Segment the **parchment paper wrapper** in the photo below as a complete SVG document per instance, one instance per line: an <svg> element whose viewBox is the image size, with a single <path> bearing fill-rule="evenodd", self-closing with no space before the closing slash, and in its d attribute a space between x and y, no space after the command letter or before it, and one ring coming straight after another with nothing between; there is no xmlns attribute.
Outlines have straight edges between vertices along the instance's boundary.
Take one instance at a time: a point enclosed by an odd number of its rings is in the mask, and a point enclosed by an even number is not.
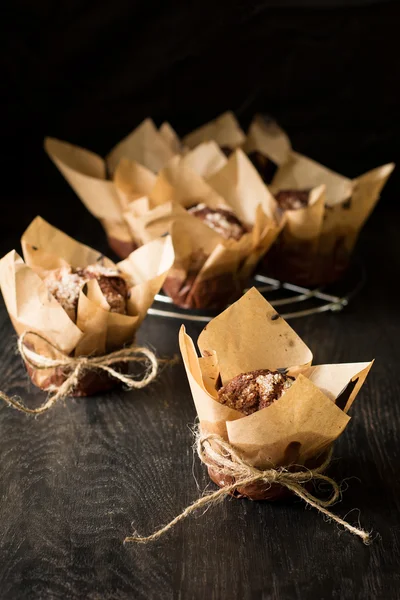
<svg viewBox="0 0 400 600"><path fill-rule="evenodd" d="M377 168L353 180L347 178L292 150L289 138L274 122L266 121L260 116L256 116L250 127L244 150L254 159L254 153L258 153L278 167L273 177L270 190L274 193L283 190L313 190L311 194L316 194L321 185L325 185L323 214L321 214L322 203L311 200L309 207L295 211L286 211L286 226L277 243L266 258L266 269L269 274L280 279L306 285L315 285L333 282L340 278L347 267L355 244L361 229L379 199L381 191L394 167L392 163Z"/></svg>
<svg viewBox="0 0 400 600"><path fill-rule="evenodd" d="M270 184L277 170L278 166L284 164L289 160L292 149L289 138L283 130L272 120L266 119L260 115L256 115L249 128L243 149L253 163L265 183Z"/></svg>
<svg viewBox="0 0 400 600"><path fill-rule="evenodd" d="M141 123L136 129L114 147L109 153L106 158L107 167L110 174L114 172L121 159L125 158L133 160L156 173L173 157L175 153L171 148L177 141L172 134L173 132L172 127L168 131L170 140L166 141L166 126L164 126L163 135L158 131L152 120L148 118Z"/></svg>
<svg viewBox="0 0 400 600"><path fill-rule="evenodd" d="M182 142L176 132L168 122L164 122L159 129L159 133L170 148L174 154L184 154L187 150L186 146Z"/></svg>
<svg viewBox="0 0 400 600"><path fill-rule="evenodd" d="M190 168L191 170L195 172L206 180L217 173L221 169L227 165L227 157L215 141L210 141L208 142L204 142L185 154L180 163L184 167Z"/></svg>
<svg viewBox="0 0 400 600"><path fill-rule="evenodd" d="M116 265L97 251L78 242L46 222L38 216L23 234L21 241L25 262L13 249L0 262L0 285L7 309L15 329L20 337L26 330L40 334L63 353L71 356L90 355L101 355L133 342L137 330L165 279L174 259L172 244L169 237L155 240L130 254L128 258ZM127 314L123 315L112 312L96 280L91 280L81 292L78 303L76 324L72 321L62 307L49 291L42 280L49 271L63 266L84 267L95 263L119 269L128 283L130 295L127 301ZM35 370L27 364L27 369L34 384L46 390L52 385L60 385L65 378L65 374L59 369ZM116 381L92 371L81 381L76 390L76 395L88 395L108 388ZM35 335L26 340L31 350L50 358L61 358L46 343L42 343Z"/></svg>
<svg viewBox="0 0 400 600"><path fill-rule="evenodd" d="M204 144L200 152L189 153L184 158L176 157L159 173L150 198L142 198L131 202L124 215L133 239L144 242L169 232L172 237L175 254L175 262L164 285L164 289L177 305L187 308L220 308L239 296L258 262L273 244L284 222L277 217L276 202L243 152L238 150L227 160L222 156L225 166L206 180L197 173L214 170L206 168L220 152L214 144ZM249 230L239 241L225 239L184 209L201 202L212 208L224 207L232 210ZM188 161L193 168L187 167Z"/></svg>
<svg viewBox="0 0 400 600"><path fill-rule="evenodd" d="M297 211L286 211L286 226L278 240L265 260L265 268L269 274L280 279L306 285L314 285L325 284L337 281L347 269L352 253L362 227L378 201L383 187L394 168L393 163L377 168L352 181L352 192L347 201L324 205L322 219L320 209L323 205L318 202ZM294 225L294 219L304 220L301 230ZM310 193L315 196L320 187Z"/></svg>
<svg viewBox="0 0 400 600"><path fill-rule="evenodd" d="M183 143L190 148L194 148L203 142L214 141L229 154L229 151L239 147L245 142L246 137L234 115L231 111L224 113L214 120L200 127L187 135L183 139Z"/></svg>
<svg viewBox="0 0 400 600"><path fill-rule="evenodd" d="M249 464L262 468L285 466L294 469L296 465L315 466L331 445L342 434L350 419L348 413L371 367L373 362L311 366L312 352L256 289L252 288L240 299L208 324L200 335L197 342L202 356L198 357L192 340L181 326L179 338L181 351L202 431L216 433L229 442ZM228 382L238 374L265 368L272 370L284 369L297 379L281 398L266 408L247 416L218 402L217 387ZM257 499L274 499L282 494L281 486L272 486L267 489L258 484L237 490L238 494ZM210 477L221 486L232 482L210 470Z"/></svg>
<svg viewBox="0 0 400 600"><path fill-rule="evenodd" d="M110 152L105 160L93 152L53 138L46 138L44 145L46 152L86 207L103 225L111 248L121 258L128 256L136 247L130 236L129 230L122 215L127 203L124 192L120 193L113 181L107 178L107 173L113 175L122 159L129 159L136 169L135 180L142 191L144 180L148 183L155 172L162 168L176 153L177 136L173 139L173 130L165 123L159 133L151 119L147 119ZM137 191L135 197L139 197L145 192Z"/></svg>

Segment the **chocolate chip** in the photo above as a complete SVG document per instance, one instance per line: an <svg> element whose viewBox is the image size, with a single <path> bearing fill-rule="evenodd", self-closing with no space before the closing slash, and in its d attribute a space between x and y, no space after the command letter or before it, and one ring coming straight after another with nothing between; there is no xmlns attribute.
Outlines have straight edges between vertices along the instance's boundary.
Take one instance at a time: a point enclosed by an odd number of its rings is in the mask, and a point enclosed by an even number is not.
<svg viewBox="0 0 400 600"><path fill-rule="evenodd" d="M33 245L31 246L34 251L37 251L38 249L38 247L37 247Z"/></svg>
<svg viewBox="0 0 400 600"><path fill-rule="evenodd" d="M275 313L275 314L271 316L271 320L274 321L279 319L280 317L281 316L277 313Z"/></svg>

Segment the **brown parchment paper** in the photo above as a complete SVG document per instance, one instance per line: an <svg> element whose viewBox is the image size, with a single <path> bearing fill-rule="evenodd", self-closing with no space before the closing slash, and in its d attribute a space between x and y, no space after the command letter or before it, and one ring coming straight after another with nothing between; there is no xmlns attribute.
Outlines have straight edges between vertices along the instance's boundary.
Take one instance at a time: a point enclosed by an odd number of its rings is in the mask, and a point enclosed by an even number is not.
<svg viewBox="0 0 400 600"><path fill-rule="evenodd" d="M285 163L280 166L273 179L271 186L273 192L286 189L309 189L322 184L326 185L326 205L331 206L344 202L351 196L353 188L352 180L340 175L311 159L295 152L291 152L289 159Z"/></svg>
<svg viewBox="0 0 400 600"><path fill-rule="evenodd" d="M319 260L318 253L320 246L321 233L324 225L325 205L325 186L322 185L310 190L308 206L300 209L284 211L285 224L274 246L265 261L266 266L270 273L285 280L291 280L307 284L309 278L313 276L315 266Z"/></svg>
<svg viewBox="0 0 400 600"><path fill-rule="evenodd" d="M135 199L150 195L154 187L156 180L156 175L151 171L137 162L133 160L122 158L119 163L115 171L114 178L115 186L120 199L120 206L123 212ZM122 217L120 211L119 217Z"/></svg>
<svg viewBox="0 0 400 600"><path fill-rule="evenodd" d="M391 163L372 170L351 181L351 196L345 201L329 204L326 200L325 193L319 192L322 187L312 190L309 207L295 211L286 211L286 225L277 242L266 260L266 267L270 275L307 285L334 282L347 267L359 234L363 226L379 199L381 191L394 168L395 164ZM282 181L283 189L290 189L291 181ZM321 195L325 197L322 205ZM314 200L319 193L319 200Z"/></svg>
<svg viewBox="0 0 400 600"><path fill-rule="evenodd" d="M46 138L44 145L46 152L71 186L85 206L101 223L104 228L111 247L119 256L126 256L134 249L128 228L122 217L123 208L125 204L124 193L120 195L113 181L106 180L106 167L105 162L100 156L82 148L51 138Z"/></svg>
<svg viewBox="0 0 400 600"><path fill-rule="evenodd" d="M297 239L302 240L317 240L323 226L326 198L325 193L326 188L324 184L310 190L308 206L295 210L289 210L285 211L286 222L282 235L285 240Z"/></svg>
<svg viewBox="0 0 400 600"><path fill-rule="evenodd" d="M113 174L120 160L123 158L134 160L155 173L159 171L175 154L170 145L165 139L165 135L161 135L151 119L147 118L132 132L115 146L109 153L106 158L107 166L110 174Z"/></svg>
<svg viewBox="0 0 400 600"><path fill-rule="evenodd" d="M168 145L174 154L178 154L185 153L187 149L186 148L175 131L172 127L169 122L165 122L159 127L159 132L161 136Z"/></svg>
<svg viewBox="0 0 400 600"><path fill-rule="evenodd" d="M257 206L261 206L264 213L272 220L277 220L277 204L273 196L258 174L251 162L242 150L238 149L233 153L226 162L225 166L212 176L208 178L208 184L216 190L228 203L239 219L248 224L254 225Z"/></svg>
<svg viewBox="0 0 400 600"><path fill-rule="evenodd" d="M124 261L116 265L95 250L76 241L37 216L23 235L21 241L25 261L13 250L0 261L0 284L8 312L18 335L31 330L40 334L67 355L102 354L132 342L136 331L161 287L174 260L173 248L170 237L154 240L133 253ZM119 269L128 284L130 297L127 301L127 315L111 313L110 308L96 281L90 281L79 297L76 324L72 321L58 302L49 292L42 279L51 270L64 266L83 267L96 262ZM54 357L54 351L39 340L32 338L31 349L45 356ZM52 369L33 372L33 382L41 388L51 378Z"/></svg>
<svg viewBox="0 0 400 600"><path fill-rule="evenodd" d="M110 246L117 255L124 258L136 247L130 237L129 230L121 214L130 201L145 194L151 186L152 176L168 162L176 153L171 141L166 141L164 127L164 136L157 130L151 119L147 119L109 153L106 161L93 152L53 138L45 138L44 147L48 155L74 190L85 206L101 223L105 230ZM120 181L115 182L107 178L107 173L117 175L119 163L126 158L120 168L126 173L121 182L129 188L119 187Z"/></svg>
<svg viewBox="0 0 400 600"><path fill-rule="evenodd" d="M244 147L244 151L248 154L257 151L273 161L279 167L271 184L272 193L285 189L310 189L323 184L326 186L326 204L331 205L342 202L349 198L352 192L352 181L305 156L293 151L289 138L285 132L274 122L266 120L260 115L256 115L250 126Z"/></svg>
<svg viewBox="0 0 400 600"><path fill-rule="evenodd" d="M190 207L199 202L203 202L213 208L226 206L227 204L222 196L221 196L199 175L193 170L184 164L181 158L176 155L159 173L151 193L151 200L156 205L171 201L176 202L186 207Z"/></svg>
<svg viewBox="0 0 400 600"><path fill-rule="evenodd" d="M350 419L347 412L364 382L372 363L359 363L310 367L313 354L281 317L276 318L276 311L253 287L239 300L208 324L200 335L198 342L203 358L198 358L192 341L182 325L179 337L181 351L202 430L218 433L237 449L249 463L261 468L292 464L303 464L327 449L346 427ZM288 368L291 375L296 377L296 381L281 398L268 407L248 416L218 403L216 385L220 376L223 383L240 373L262 368ZM352 390L343 411L336 402L341 396L342 389L350 385Z"/></svg>
<svg viewBox="0 0 400 600"><path fill-rule="evenodd" d="M208 142L204 142L185 154L182 158L180 164L185 167L189 168L206 180L216 173L226 165L227 159L225 155L215 141L210 141Z"/></svg>
<svg viewBox="0 0 400 600"><path fill-rule="evenodd" d="M250 125L243 148L244 151L248 156L254 152L259 152L263 155L271 160L277 165L281 165L288 161L292 150L290 141L287 135L278 125L275 121L263 118L261 115L256 115Z"/></svg>
<svg viewBox="0 0 400 600"><path fill-rule="evenodd" d="M45 149L50 158L59 169L86 207L96 218L112 221L120 221L121 203L113 182L106 179L106 168L105 161L95 153L62 141L52 138L46 138L44 144Z"/></svg>
<svg viewBox="0 0 400 600"><path fill-rule="evenodd" d="M257 115L250 126L244 149L248 154L258 151L280 166L273 178L270 188L273 194L285 189L312 190L308 207L299 210L285 211L286 221L285 226L276 244L266 258L265 266L269 275L304 285L317 285L336 281L343 273L347 267L360 230L377 202L381 191L394 167L392 163L373 170L353 180L338 174L313 160L292 150L289 138L277 124L266 120Z"/></svg>
<svg viewBox="0 0 400 600"><path fill-rule="evenodd" d="M227 111L212 121L191 132L183 138L183 143L190 148L193 148L204 142L214 140L220 147L224 147L234 149L242 145L245 141L246 137L232 111Z"/></svg>

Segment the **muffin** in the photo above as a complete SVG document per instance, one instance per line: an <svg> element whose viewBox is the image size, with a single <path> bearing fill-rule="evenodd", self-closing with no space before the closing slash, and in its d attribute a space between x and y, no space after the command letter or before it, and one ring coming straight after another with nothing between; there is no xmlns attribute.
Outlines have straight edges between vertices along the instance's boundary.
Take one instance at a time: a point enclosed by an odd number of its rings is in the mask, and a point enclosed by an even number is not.
<svg viewBox="0 0 400 600"><path fill-rule="evenodd" d="M332 283L341 278L348 267L359 233L378 200L381 191L394 167L392 163L372 170L353 180L340 174L293 150L287 134L271 119L256 114L251 124L243 147L253 161L265 181L270 187L281 209L286 215L285 227L275 245L265 258L264 264L266 275L308 287ZM323 212L311 209L311 190L325 185ZM263 174L273 167L268 176Z"/></svg>
<svg viewBox="0 0 400 600"><path fill-rule="evenodd" d="M24 343L25 347L44 357L65 360L65 357L94 356L106 355L134 342L136 332L163 283L173 262L174 256L170 237L155 240L133 252L126 260L116 264L95 250L77 242L39 217L37 217L23 234L21 241L25 261L14 251L9 252L0 262L0 283L6 306L18 336L25 334ZM82 396L104 391L117 384L104 370L86 370L82 371L72 395ZM26 367L34 384L45 390L61 386L69 373L69 367L39 368L26 359ZM126 371L126 363L114 363L113 368L122 371Z"/></svg>
<svg viewBox="0 0 400 600"><path fill-rule="evenodd" d="M240 296L261 257L268 251L283 226L283 219L278 211L277 204L249 160L240 150L236 150L228 160L223 159L224 167L215 172L214 167L220 160L220 151L215 152L215 144L205 144L197 156L188 155L182 159L176 158L159 173L150 198L146 203L141 199L132 202L124 215L133 237L137 240L148 241L154 236L169 232L172 237L175 253L175 262L163 288L177 306L193 309L220 309ZM213 173L207 178L200 176L199 172Z"/></svg>
<svg viewBox="0 0 400 600"><path fill-rule="evenodd" d="M239 219L235 215L233 212L225 208L212 208L203 203L200 203L187 209L188 213L194 216L222 236L226 240L232 239L238 241L246 233L246 229Z"/></svg>
<svg viewBox="0 0 400 600"><path fill-rule="evenodd" d="M121 271L109 267L105 267L98 264L96 264L81 268L63 267L50 271L43 281L48 289L74 322L76 321L78 301L80 293L89 280L96 280L102 293L110 308L110 312L118 313L123 315L127 314L126 302L129 289L127 280L121 276Z"/></svg>
<svg viewBox="0 0 400 600"><path fill-rule="evenodd" d="M115 174L121 162L126 158L140 173L140 185L135 191L136 198L146 195L151 188L154 175L177 154L176 142L173 138L173 132L164 125L159 132L151 119L146 119L110 151L105 159L91 151L54 138L47 137L44 141L44 147L49 157L67 181L88 210L99 220L106 233L109 245L119 258L125 258L138 247L132 239L122 213L133 198L126 199L125 190L120 190L115 181Z"/></svg>
<svg viewBox="0 0 400 600"><path fill-rule="evenodd" d="M179 338L181 351L198 416L202 434L217 434L232 445L247 464L261 470L282 467L289 470L312 468L322 464L328 450L350 421L348 413L371 367L372 362L312 366L312 352L256 289L252 288L236 302L206 325L197 341L201 356L198 357L194 344L182 325ZM244 496L257 500L263 499L274 500L288 493L281 485L258 482L249 486L238 486L233 493L236 497ZM215 467L209 467L210 478L221 487L235 483L234 477Z"/></svg>
<svg viewBox="0 0 400 600"><path fill-rule="evenodd" d="M246 415L252 414L269 406L275 401L279 399L291 386L295 379L290 377L284 373L267 369L257 369L259 370L239 374L218 390L218 401L222 404L239 411Z"/></svg>
<svg viewBox="0 0 400 600"><path fill-rule="evenodd" d="M293 210L298 210L307 207L309 203L310 197L310 190L282 190L275 194L275 198L277 202L279 207L282 211Z"/></svg>

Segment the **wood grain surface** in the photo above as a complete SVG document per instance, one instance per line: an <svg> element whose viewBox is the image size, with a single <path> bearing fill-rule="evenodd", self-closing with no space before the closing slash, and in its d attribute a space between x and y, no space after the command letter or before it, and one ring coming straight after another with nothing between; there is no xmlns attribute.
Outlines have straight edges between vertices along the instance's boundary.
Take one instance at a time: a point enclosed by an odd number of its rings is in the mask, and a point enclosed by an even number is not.
<svg viewBox="0 0 400 600"><path fill-rule="evenodd" d="M364 231L358 250L368 267L368 284L345 311L290 322L314 352L315 363L377 360L352 412L352 422L335 447L335 461L330 472L339 480L346 479L343 500L333 508L338 514L375 532L375 542L369 548L295 499L273 504L230 499L204 513L187 519L164 538L148 546L123 546L123 540L133 527L144 535L170 520L197 496L209 484L205 473L193 456L191 427L196 416L182 364L163 370L157 382L141 392L118 391L89 399L70 399L36 420L0 404L0 596L1 600L28 599L205 599L210 600L291 599L396 599L400 593L400 454L399 433L400 411L400 323L393 279L399 272L398 212L377 211ZM101 229L60 181L58 206L45 197L36 205L43 216L79 239L106 251ZM3 391L20 394L30 406L43 400L43 394L32 386L15 351L15 336L4 307L0 310L0 384ZM140 341L154 346L160 355L170 356L178 351L177 333L180 323L149 316L141 328ZM16 231L11 228L1 238L2 253L19 245ZM18 202L9 203L22 231L31 214L18 215ZM202 326L187 323L188 332L196 338Z"/></svg>

